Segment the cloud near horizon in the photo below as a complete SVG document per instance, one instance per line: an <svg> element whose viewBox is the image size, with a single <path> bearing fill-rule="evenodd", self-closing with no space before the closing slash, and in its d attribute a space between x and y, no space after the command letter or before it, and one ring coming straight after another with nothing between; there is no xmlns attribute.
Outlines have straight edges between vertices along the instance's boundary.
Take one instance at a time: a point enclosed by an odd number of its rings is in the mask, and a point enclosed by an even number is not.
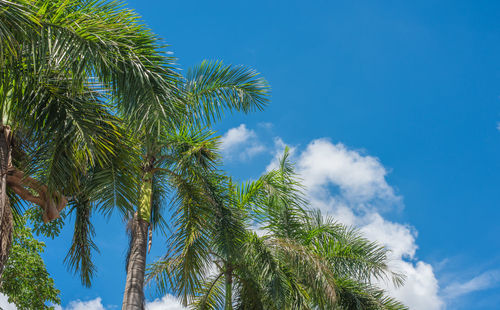
<svg viewBox="0 0 500 310"><path fill-rule="evenodd" d="M55 310L108 310L117 309L121 307L108 305L109 306L104 306L100 297L96 298L91 300L85 301L78 300L72 301L65 307L63 307L58 305L54 306ZM145 307L146 310L186 310L187 308L183 307L179 301L175 297L171 295L166 295L160 299L156 299L153 301L147 301ZM17 310L17 307L13 304L9 303L7 296L0 293L0 308L4 310Z"/></svg>

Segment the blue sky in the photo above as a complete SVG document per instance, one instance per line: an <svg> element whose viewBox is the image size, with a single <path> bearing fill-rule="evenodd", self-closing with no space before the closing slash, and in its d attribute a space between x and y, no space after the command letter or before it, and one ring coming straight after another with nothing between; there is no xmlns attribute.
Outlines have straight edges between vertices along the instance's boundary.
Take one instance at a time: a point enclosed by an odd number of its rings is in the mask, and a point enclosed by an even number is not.
<svg viewBox="0 0 500 310"><path fill-rule="evenodd" d="M260 71L272 85L272 102L263 112L246 115L229 115L216 127L223 139L226 169L241 181L262 174L285 143L294 148L294 158L310 190L312 203L349 224L360 226L368 237L378 240L393 248L395 265L409 273L408 289L393 293L416 309L495 309L500 302L500 189L500 25L498 1L152 1L127 1L168 44L184 70L206 59L221 59L227 63L248 65ZM98 272L91 290L81 287L79 280L66 270L62 262L71 239L71 221L57 240L48 240L45 258L49 269L61 291L64 309L80 309L77 300L93 302L93 309L120 309L125 276L124 264L127 240L121 219L113 217L107 221L95 215L96 239L101 251L96 257ZM163 253L163 239L157 235L153 241L151 260ZM174 309L174 301L167 296L163 301ZM163 298L150 290L147 299ZM149 309L162 309L159 301Z"/></svg>

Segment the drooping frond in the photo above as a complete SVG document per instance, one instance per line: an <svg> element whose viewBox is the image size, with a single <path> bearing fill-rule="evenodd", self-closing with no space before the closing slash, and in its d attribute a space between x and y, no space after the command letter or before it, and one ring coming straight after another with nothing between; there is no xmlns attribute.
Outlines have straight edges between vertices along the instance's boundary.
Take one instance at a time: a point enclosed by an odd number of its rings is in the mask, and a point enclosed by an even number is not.
<svg viewBox="0 0 500 310"><path fill-rule="evenodd" d="M197 296L193 303L190 306L191 309L202 310L213 310L222 309L224 304L224 283L223 272L218 273L210 276L200 285L200 287L196 293Z"/></svg>
<svg viewBox="0 0 500 310"><path fill-rule="evenodd" d="M88 198L83 196L84 197L77 197L73 203L70 212L75 212L76 214L73 237L71 246L64 260L69 270L80 274L82 285L90 287L96 268L92 260L92 252L98 252L97 246L92 239L96 234L90 219L92 211L92 205Z"/></svg>
<svg viewBox="0 0 500 310"><path fill-rule="evenodd" d="M376 242L370 241L364 237L359 231L334 222L333 219L327 217L318 212L311 212L311 214L304 223L305 239L303 240L304 244L311 247L315 253L327 259L329 264L337 276L355 279L369 284L373 279L382 280L391 279L396 286L401 286L404 282L404 277L402 274L392 271L388 265L389 259L388 254L388 250Z"/></svg>
<svg viewBox="0 0 500 310"><path fill-rule="evenodd" d="M32 28L38 26L37 21L32 11L25 1L13 1L0 0L0 66L4 67L6 58L10 56L17 56L16 53L19 44L27 37L29 32L33 30Z"/></svg>
<svg viewBox="0 0 500 310"><path fill-rule="evenodd" d="M130 136L121 126L119 119L111 115L107 105L101 103L98 92L88 88L83 94L74 94L62 85L58 88L54 86L47 87L39 93L25 96L25 104L31 108L25 123L18 123L23 134L22 138L35 144L28 145L18 160L14 153L15 162L27 173L33 175L53 191L57 190L68 196L76 196L83 192L91 199L100 202L100 208L108 210L113 206L117 206L125 213L131 206L131 201L135 201L138 167L137 158L138 150L134 147ZM30 132L24 128L38 128ZM19 115L24 112L15 110Z"/></svg>
<svg viewBox="0 0 500 310"><path fill-rule="evenodd" d="M168 197L171 190L168 185L168 181L166 173L155 173L152 178L152 188L151 211L150 223L152 230L160 229L163 235L167 235L169 229L169 225L167 220L164 215L164 212L168 205Z"/></svg>
<svg viewBox="0 0 500 310"><path fill-rule="evenodd" d="M324 258L312 252L307 248L292 240L291 239L271 239L271 244L278 253L281 259L286 265L290 266L298 280L301 283L306 287L311 297L318 306L326 308L333 308L337 300L337 291L334 271L330 269Z"/></svg>
<svg viewBox="0 0 500 310"><path fill-rule="evenodd" d="M183 143L179 143L180 160L173 164L169 176L169 183L173 190L174 199L172 202L173 212L174 233L169 242L169 247L173 251L168 255L178 263L173 271L173 276L176 289L186 305L190 295L194 294L198 286L208 270L210 259L209 254L211 249L209 234L211 208L214 203L207 191L207 186L210 182L212 164L205 161L203 154L210 154L202 147L188 147Z"/></svg>
<svg viewBox="0 0 500 310"><path fill-rule="evenodd" d="M237 287L241 294L251 294L249 295L240 295L238 298L241 309L246 309L244 304L247 299L257 299L251 301L251 304L264 306L271 309L285 309L290 308L292 304L295 309L307 308L308 294L293 274L292 270L288 269L272 246L267 238L258 237L255 233L249 232L245 240L241 259L236 270L237 282Z"/></svg>
<svg viewBox="0 0 500 310"><path fill-rule="evenodd" d="M138 198L139 192L140 175L138 149L134 147L135 141L125 133L122 134L123 139L114 143L116 147L116 152L104 165L91 168L84 179L87 181L82 189L98 206L100 211L106 214L110 214L116 207L122 215L127 215L133 213L133 209Z"/></svg>
<svg viewBox="0 0 500 310"><path fill-rule="evenodd" d="M337 287L339 294L338 304L336 309L345 310L366 310L408 310L409 308L393 298L387 296L384 291L370 284L360 282L347 278L339 278L337 281Z"/></svg>

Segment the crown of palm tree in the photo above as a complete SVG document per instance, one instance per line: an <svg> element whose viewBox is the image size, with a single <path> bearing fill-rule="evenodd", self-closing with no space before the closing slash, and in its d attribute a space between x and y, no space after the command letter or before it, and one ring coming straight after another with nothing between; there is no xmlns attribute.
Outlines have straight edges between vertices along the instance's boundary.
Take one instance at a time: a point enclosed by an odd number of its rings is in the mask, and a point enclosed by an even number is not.
<svg viewBox="0 0 500 310"><path fill-rule="evenodd" d="M407 309L404 305L389 297L373 281L391 279L397 285L402 285L404 277L390 270L386 249L364 238L357 230L345 227L324 216L318 211L309 211L298 179L290 162L286 151L278 169L270 172L253 182L248 182L238 186L214 168L195 170L179 178L175 185L177 209L175 227L165 257L149 267L148 281L154 281L162 294L173 290L180 296L184 304L196 309L265 309ZM266 233L258 235L252 228L258 226ZM228 287L228 274L231 280Z"/></svg>
<svg viewBox="0 0 500 310"><path fill-rule="evenodd" d="M59 0L52 1L30 0L0 1L0 107L2 131L5 127L12 149L12 161L7 178L8 187L25 200L38 204L44 209L44 221L56 218L69 199L70 211L76 211L75 235L67 260L69 267L84 270L82 281L89 286L92 266L89 249L95 247L91 240L93 231L89 218L96 206L107 213L116 205L125 213L135 204L140 173L140 150L137 140L140 132L153 132L176 121L185 114L186 106L180 99L179 80L181 76L176 72L174 59L162 51L165 47L151 31L144 25L133 11L125 9L121 3L113 1ZM13 205L13 210L19 210L19 205Z"/></svg>

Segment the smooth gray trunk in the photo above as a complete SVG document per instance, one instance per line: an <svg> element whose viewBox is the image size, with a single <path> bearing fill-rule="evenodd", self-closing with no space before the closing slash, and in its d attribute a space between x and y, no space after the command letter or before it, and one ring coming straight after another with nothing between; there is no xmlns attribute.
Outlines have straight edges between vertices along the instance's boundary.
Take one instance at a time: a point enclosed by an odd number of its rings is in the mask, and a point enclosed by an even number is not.
<svg viewBox="0 0 500 310"><path fill-rule="evenodd" d="M0 226L0 278L3 271L4 266L7 260L12 241L13 222L12 213L7 192L7 174L11 159L11 148L10 129L9 127L0 125Z"/></svg>
<svg viewBox="0 0 500 310"><path fill-rule="evenodd" d="M144 282L146 261L148 234L148 229L149 223L141 218L136 212L133 219L132 219L130 252L127 267L127 275L122 310L144 310L144 290L143 292Z"/></svg>

